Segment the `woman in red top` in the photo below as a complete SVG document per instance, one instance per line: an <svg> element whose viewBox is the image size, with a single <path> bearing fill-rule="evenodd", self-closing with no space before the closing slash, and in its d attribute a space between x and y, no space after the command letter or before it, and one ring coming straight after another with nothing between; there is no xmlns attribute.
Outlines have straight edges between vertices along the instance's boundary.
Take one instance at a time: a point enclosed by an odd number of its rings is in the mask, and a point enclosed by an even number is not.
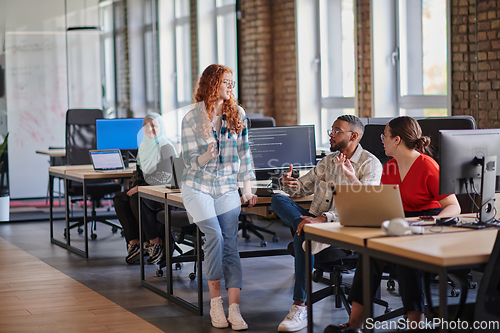
<svg viewBox="0 0 500 333"><path fill-rule="evenodd" d="M461 211L456 195L439 195L439 165L430 157L424 154L428 152L430 138L422 135L421 127L415 119L405 116L392 119L387 125L381 137L386 155L394 157L384 165L381 184L398 184L406 217L425 216L457 216ZM395 265L399 283L399 291L402 297L404 309L410 322L419 322L423 320L424 301L423 284L423 275L421 271L401 266ZM361 328L363 321L362 288L361 271L359 265L355 273L349 299L352 303L351 315L348 323L337 326L330 325L325 329L324 333L337 332L357 332ZM374 294L380 284L382 273L389 263L381 260L374 260L371 264L371 274L372 291Z"/></svg>

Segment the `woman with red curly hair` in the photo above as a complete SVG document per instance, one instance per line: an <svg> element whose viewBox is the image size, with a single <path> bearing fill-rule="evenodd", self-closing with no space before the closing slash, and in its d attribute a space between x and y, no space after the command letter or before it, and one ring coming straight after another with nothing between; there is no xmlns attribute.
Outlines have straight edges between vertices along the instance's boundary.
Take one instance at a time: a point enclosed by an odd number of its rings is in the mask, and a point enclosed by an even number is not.
<svg viewBox="0 0 500 333"><path fill-rule="evenodd" d="M241 316L239 308L239 298L242 285L242 271L237 244L238 218L242 207L238 190L238 182L244 182L243 199L251 207L257 203L257 196L251 192L250 180L255 178L248 141L245 111L236 103L232 90L235 84L232 77L232 71L225 66L214 64L206 68L199 80L194 97L196 105L182 120L182 157L186 166L182 179L182 199L191 221L195 223L205 235L204 258L211 299L210 317L212 325L217 328L226 328L230 323L233 330L247 329L248 325ZM220 280L223 276L229 299L229 308L227 320L225 315L220 294Z"/></svg>

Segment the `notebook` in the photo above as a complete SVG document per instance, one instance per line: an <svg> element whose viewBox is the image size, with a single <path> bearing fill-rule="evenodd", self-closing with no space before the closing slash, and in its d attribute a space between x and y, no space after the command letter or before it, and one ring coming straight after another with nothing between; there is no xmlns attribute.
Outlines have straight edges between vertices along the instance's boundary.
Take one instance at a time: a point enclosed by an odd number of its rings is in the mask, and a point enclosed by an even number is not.
<svg viewBox="0 0 500 333"><path fill-rule="evenodd" d="M340 223L345 226L374 227L380 227L383 221L399 217L404 218L404 212L398 185L382 185L378 186L366 185L335 185L334 194L335 205Z"/></svg>
<svg viewBox="0 0 500 333"><path fill-rule="evenodd" d="M89 153L92 161L93 167L95 171L104 172L111 172L125 170L122 157L121 151L118 149L114 149L110 150L90 150Z"/></svg>
<svg viewBox="0 0 500 333"><path fill-rule="evenodd" d="M183 161L182 158L179 158L171 156L170 158L172 167L172 177L170 185L167 185L168 188L173 189L180 189L182 176L185 166Z"/></svg>

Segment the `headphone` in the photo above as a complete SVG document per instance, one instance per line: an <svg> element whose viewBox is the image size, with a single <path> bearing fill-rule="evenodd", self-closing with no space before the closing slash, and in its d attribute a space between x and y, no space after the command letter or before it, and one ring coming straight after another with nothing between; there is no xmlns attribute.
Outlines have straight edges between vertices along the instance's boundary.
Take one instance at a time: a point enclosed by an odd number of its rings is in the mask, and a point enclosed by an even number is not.
<svg viewBox="0 0 500 333"><path fill-rule="evenodd" d="M420 226L409 226L409 223L405 219L401 218L396 218L382 222L381 227L385 234L392 236L399 236L411 234L424 234L424 227Z"/></svg>

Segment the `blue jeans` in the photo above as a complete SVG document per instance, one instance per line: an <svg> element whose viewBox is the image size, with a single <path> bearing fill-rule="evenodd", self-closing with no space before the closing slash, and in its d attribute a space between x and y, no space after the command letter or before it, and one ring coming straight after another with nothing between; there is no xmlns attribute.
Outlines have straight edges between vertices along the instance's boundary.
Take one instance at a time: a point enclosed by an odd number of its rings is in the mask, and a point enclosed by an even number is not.
<svg viewBox="0 0 500 333"><path fill-rule="evenodd" d="M204 256L206 275L207 280L217 280L224 277L226 288L242 288L242 271L238 248L237 234L238 232L238 219L241 209L241 204L240 197L237 191L231 191L219 196L213 196L194 189L186 185L182 185L182 197L183 203L187 211L191 222L195 223L205 235Z"/></svg>
<svg viewBox="0 0 500 333"><path fill-rule="evenodd" d="M315 216L288 197L283 195L273 195L271 202L271 206L274 211L283 222L294 230L294 238L293 243L295 254L294 261L295 275L295 279L293 300L297 302L306 302L306 283L305 260L305 253L302 247L302 244L305 239L302 231L300 237L296 232L298 226L302 220L300 216ZM314 264L314 256L312 256L312 267Z"/></svg>

